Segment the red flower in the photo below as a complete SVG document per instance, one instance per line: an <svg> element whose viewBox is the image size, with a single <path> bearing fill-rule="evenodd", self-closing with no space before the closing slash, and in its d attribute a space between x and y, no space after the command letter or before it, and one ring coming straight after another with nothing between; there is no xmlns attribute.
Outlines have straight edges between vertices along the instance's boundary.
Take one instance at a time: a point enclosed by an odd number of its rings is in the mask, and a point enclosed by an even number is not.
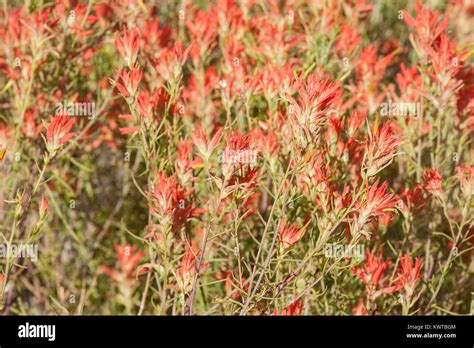
<svg viewBox="0 0 474 348"><path fill-rule="evenodd" d="M301 239L305 233L305 229L300 227L296 223L289 226L286 223L283 219L280 229L279 234L279 238L280 250L283 251L290 247Z"/></svg>
<svg viewBox="0 0 474 348"><path fill-rule="evenodd" d="M236 173L231 177L229 179L225 190L224 191L224 195L233 191L239 189L241 193L245 193L244 196L248 196L252 194L252 190L258 187L259 172L259 168L255 167L254 169L249 166L245 167L247 168L242 169L240 173ZM243 198L243 196L240 197Z"/></svg>
<svg viewBox="0 0 474 348"><path fill-rule="evenodd" d="M50 124L47 128L47 133L46 138L47 142L47 146L50 153L54 153L62 144L70 140L75 134L69 132L75 123L76 119L66 116L54 116Z"/></svg>
<svg viewBox="0 0 474 348"><path fill-rule="evenodd" d="M438 37L448 26L448 19L447 17L440 21L439 20L439 11L432 12L429 8L426 8L421 2L415 3L416 17L417 18L413 18L406 10L403 10L403 16L406 23L415 30L420 41L431 45Z"/></svg>
<svg viewBox="0 0 474 348"><path fill-rule="evenodd" d="M150 17L144 21L144 25L139 29L141 38L140 43L145 51L150 55L154 55L158 49L160 49L168 44L171 34L171 26L167 23L160 22L160 18L155 16Z"/></svg>
<svg viewBox="0 0 474 348"><path fill-rule="evenodd" d="M348 119L348 129L347 131L349 136L352 137L354 136L356 132L360 129L364 122L367 116L367 112L359 112L356 110L354 110Z"/></svg>
<svg viewBox="0 0 474 348"><path fill-rule="evenodd" d="M115 46L125 61L126 66L133 67L137 58L137 54L139 49L138 35L138 31L136 29L132 29L129 33L126 27L127 26L123 25L123 38L121 38L118 31L115 32L115 38L114 42Z"/></svg>
<svg viewBox="0 0 474 348"><path fill-rule="evenodd" d="M293 80L293 70L291 66L287 64L282 67L277 66L272 63L270 63L265 66L259 74L256 74L252 82L252 86L255 85L255 93L264 94L267 101L273 100L274 98L278 97L279 93L287 94L288 93L293 93L293 86L289 86Z"/></svg>
<svg viewBox="0 0 474 348"><path fill-rule="evenodd" d="M364 161L364 165L366 169L367 178L375 175L390 164L395 156L396 156L395 149L401 142L399 138L393 132L390 122L387 122L380 127L376 125L369 130L369 139L366 145L366 151Z"/></svg>
<svg viewBox="0 0 474 348"><path fill-rule="evenodd" d="M408 298L410 298L414 291L416 287L417 283L420 278L420 273L423 266L420 261L420 257L415 258L415 264L413 264L409 255L405 255L400 257L400 268L398 272L398 277L395 283L397 289L403 289L406 293Z"/></svg>
<svg viewBox="0 0 474 348"><path fill-rule="evenodd" d="M181 263L176 273L176 277L177 283L179 287L183 293L187 293L191 291L192 285L193 280L196 274L197 268L196 262L197 260L197 255L194 250L193 246L186 245L186 251L182 259L181 258Z"/></svg>
<svg viewBox="0 0 474 348"><path fill-rule="evenodd" d="M412 214L414 216L418 215L422 211L426 205L425 199L423 193L422 186L418 183L413 189L409 189L403 188L401 195L403 200L399 200L398 207L404 215Z"/></svg>
<svg viewBox="0 0 474 348"><path fill-rule="evenodd" d="M132 280L136 277L135 270L138 264L143 257L145 253L141 250L137 250L137 246L128 244L121 246L115 243L115 249L117 254L120 270L111 269L103 264L100 268L114 280L118 282L123 282L128 280Z"/></svg>
<svg viewBox="0 0 474 348"><path fill-rule="evenodd" d="M253 145L252 146L250 136L241 132L233 132L228 135L226 145L221 159L222 163L222 168L223 174L226 179L230 179L235 173L239 169L245 166L246 167L251 164L255 164L256 160L256 152Z"/></svg>
<svg viewBox="0 0 474 348"><path fill-rule="evenodd" d="M116 81L115 80L115 85L118 90L122 96L128 100L129 98L133 98L137 92L138 86L142 78L142 72L138 68L132 67L128 73L126 69L122 69L120 76L121 83Z"/></svg>
<svg viewBox="0 0 474 348"><path fill-rule="evenodd" d="M330 195L330 188L328 180L330 176L330 171L324 160L325 156L326 155L322 154L317 157L315 152L308 160L308 164L305 171L301 173L298 177L298 183L306 194L312 198L315 194L318 201L320 201L323 197L323 200L327 200ZM320 202L318 202L318 204L323 204Z"/></svg>
<svg viewBox="0 0 474 348"><path fill-rule="evenodd" d="M356 268L353 272L366 286L368 292L371 300L373 300L382 294L392 293L392 292L396 291L396 287L392 286L386 288L383 284L384 280L384 275L385 271L391 263L390 260L384 261L383 260L382 252L380 252L380 256L381 257L377 258L374 251L367 253L367 257L364 266Z"/></svg>
<svg viewBox="0 0 474 348"><path fill-rule="evenodd" d="M378 56L377 47L371 44L367 48L362 51L359 63L356 68L357 81L363 81L370 82L369 90L379 82L382 78L388 65L393 57L393 54L390 54L381 58Z"/></svg>
<svg viewBox="0 0 474 348"><path fill-rule="evenodd" d="M353 96L350 100L350 104L357 103L362 107L361 111L367 111L372 114L377 108L386 94L378 92L380 80L382 79L388 66L394 55L393 53L387 55L382 58L380 58L377 52L377 48L373 45L370 45L360 53L360 57L356 66L356 74L357 84L348 87Z"/></svg>
<svg viewBox="0 0 474 348"><path fill-rule="evenodd" d="M309 143L314 142L317 138L323 125L326 124L329 114L334 111L333 106L340 96L342 91L338 83L331 82L328 78L324 80L315 75L310 75L305 82L302 78L296 82L296 85L299 97L296 101L290 94L285 96L289 103L288 115L294 131L294 134L300 146L305 147Z"/></svg>
<svg viewBox="0 0 474 348"><path fill-rule="evenodd" d="M175 43L174 48L167 48L163 50L159 58L154 63L155 68L157 71L165 81L173 81L177 82L181 80L182 74L182 68L187 59L191 46L184 50L181 40Z"/></svg>
<svg viewBox="0 0 474 348"><path fill-rule="evenodd" d="M354 52L360 44L361 40L360 36L358 33L356 28L352 26L346 24L342 24L340 28L340 34L336 40L336 50L339 54L339 56L344 57L350 57Z"/></svg>
<svg viewBox="0 0 474 348"><path fill-rule="evenodd" d="M442 175L435 169L425 169L423 172L423 179L425 183L423 187L426 191L439 198L442 199L443 192L442 183Z"/></svg>
<svg viewBox="0 0 474 348"><path fill-rule="evenodd" d="M161 110L168 101L168 96L163 88L158 90L154 90L150 95L147 90L142 90L138 93L137 100L137 108L139 112L138 118L140 121L144 121L148 123L151 121L158 121L159 117L157 111L161 111Z"/></svg>
<svg viewBox="0 0 474 348"><path fill-rule="evenodd" d="M217 36L217 30L219 18L218 14L212 9L205 12L197 9L193 14L187 17L186 24L189 34L193 43L190 53L192 59L195 66L198 66L199 62L204 61L208 54L215 44Z"/></svg>
<svg viewBox="0 0 474 348"><path fill-rule="evenodd" d="M434 80L442 85L445 89L449 89L452 93L462 86L462 81L457 81L455 78L459 71L461 71L463 67L462 59L468 52L464 51L457 55L457 49L456 45L452 43L447 35L443 34L439 37L439 42L432 47L426 44L422 47L426 50L432 66L434 70L434 74L430 73Z"/></svg>
<svg viewBox="0 0 474 348"><path fill-rule="evenodd" d="M397 199L395 193L392 192L386 193L388 182L383 183L381 186L378 186L379 178L369 189L367 185L367 191L366 198L362 204L358 204L356 207L358 211L358 217L353 228L354 232L364 234L368 238L370 238L370 234L364 230L364 226L375 218L382 215L395 211L395 207L397 206Z"/></svg>
<svg viewBox="0 0 474 348"><path fill-rule="evenodd" d="M289 304L287 308L282 310L280 313L275 309L273 315L278 316L276 315L283 316L301 316L303 312L303 306L302 302L298 301L293 301L293 302Z"/></svg>
<svg viewBox="0 0 474 348"><path fill-rule="evenodd" d="M423 78L419 71L417 66L415 66L408 68L402 62L400 65L400 72L396 75L396 81L400 92L400 96L397 101L403 102L403 100L419 101L420 97L420 92L425 90L422 82ZM395 92L391 90L391 93L396 96ZM392 86L388 87L391 89Z"/></svg>
<svg viewBox="0 0 474 348"><path fill-rule="evenodd" d="M175 164L176 171L181 182L185 185L191 180L193 176L192 169L197 166L198 166L202 163L201 159L192 160L192 145L191 141L187 140L188 141L181 141L178 145L177 158Z"/></svg>
<svg viewBox="0 0 474 348"><path fill-rule="evenodd" d="M280 143L278 142L277 135L273 130L269 129L267 124L263 122L260 122L260 126L255 130L251 130L251 136L252 142L254 142L259 151L261 151L264 155L270 159L275 159L280 149ZM266 131L263 129L267 129Z"/></svg>
<svg viewBox="0 0 474 348"><path fill-rule="evenodd" d="M186 222L190 217L199 215L203 210L198 209L193 209L191 204L189 202L189 198L192 190L188 190L186 191L184 187L178 183L176 176L172 176L168 177L164 172L159 172L152 187L151 192L147 192L150 202L149 207L153 215L157 218L160 223L160 229L165 229L160 232L166 232L166 229L171 226L176 233Z"/></svg>
<svg viewBox="0 0 474 348"><path fill-rule="evenodd" d="M338 116L332 115L328 118L328 126L326 134L326 140L330 146L331 151L329 152L333 155L335 153L338 155L341 155L344 149L345 145L341 135L343 131L344 127L344 120Z"/></svg>
<svg viewBox="0 0 474 348"><path fill-rule="evenodd" d="M197 127L191 134L192 140L197 149L200 156L207 162L215 149L217 147L220 140L223 132L223 128L218 128L216 132L210 141L209 141L205 131L203 127Z"/></svg>

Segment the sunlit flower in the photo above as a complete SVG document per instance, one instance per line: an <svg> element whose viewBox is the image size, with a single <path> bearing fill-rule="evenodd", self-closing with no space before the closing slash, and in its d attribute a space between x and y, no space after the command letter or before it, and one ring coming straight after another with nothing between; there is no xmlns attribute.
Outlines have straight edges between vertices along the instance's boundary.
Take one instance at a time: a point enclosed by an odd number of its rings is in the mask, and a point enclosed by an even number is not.
<svg viewBox="0 0 474 348"><path fill-rule="evenodd" d="M47 128L46 138L48 150L52 154L63 144L69 141L75 134L70 132L72 128L75 123L76 119L66 116L54 116L51 122Z"/></svg>
<svg viewBox="0 0 474 348"><path fill-rule="evenodd" d="M423 187L426 191L439 198L442 199L443 194L442 181L442 175L435 169L425 169L423 172L423 179L424 183Z"/></svg>
<svg viewBox="0 0 474 348"><path fill-rule="evenodd" d="M165 233L168 227L172 227L173 231L178 231L190 217L199 215L202 211L202 209L194 209L190 202L190 196L193 190L187 190L180 184L175 176L168 176L163 172L158 172L152 186L152 190L147 192L150 202L149 207L151 212L158 220Z"/></svg>
<svg viewBox="0 0 474 348"><path fill-rule="evenodd" d="M125 25L123 25L123 36L122 38L117 30L115 33L115 37L114 42L115 46L120 53L123 58L124 58L126 66L130 68L134 66L137 56L139 48L138 35L138 31L135 29L128 31Z"/></svg>
<svg viewBox="0 0 474 348"><path fill-rule="evenodd" d="M302 79L298 80L296 86L297 86L298 96L296 99L289 95L284 96L289 103L289 105L287 113L298 143L301 147L305 147L310 143L316 142L323 126L328 122L328 118L331 113L336 111L332 108L342 92L338 83L331 82L329 79L322 79L316 75L310 75L306 80Z"/></svg>
<svg viewBox="0 0 474 348"><path fill-rule="evenodd" d="M280 228L278 238L279 238L280 250L283 251L287 249L299 241L303 236L305 232L305 228L303 228L296 224L288 225L287 226L286 221L282 220Z"/></svg>
<svg viewBox="0 0 474 348"><path fill-rule="evenodd" d="M423 189L421 185L417 184L413 189L405 188L402 189L401 198L396 207L407 217L410 213L413 217L417 215L426 207L426 202L425 198L423 194Z"/></svg>
<svg viewBox="0 0 474 348"><path fill-rule="evenodd" d="M213 137L209 140L204 129L201 127L197 127L191 134L192 140L198 151L198 153L204 160L204 161L208 162L210 157L216 148L222 136L223 130L222 128L217 129Z"/></svg>
<svg viewBox="0 0 474 348"><path fill-rule="evenodd" d="M370 297L371 301L383 294L387 294L396 291L396 287L392 286L388 286L384 285L385 279L385 272L389 265L391 264L390 260L383 261L383 257L381 252L378 258L373 251L367 253L364 265L356 268L353 272L363 283L366 287Z"/></svg>
<svg viewBox="0 0 474 348"><path fill-rule="evenodd" d="M440 21L440 15L438 10L433 12L426 6L421 2L417 2L415 6L416 15L414 19L406 10L403 10L403 17L405 21L411 28L415 30L420 41L425 43L432 44L447 27L448 25L448 20L446 17Z"/></svg>
<svg viewBox="0 0 474 348"><path fill-rule="evenodd" d="M409 299L412 296L415 290L417 284L420 278L420 273L423 265L420 261L420 257L416 257L414 265L409 255L404 255L400 257L400 268L398 272L398 277L394 284L397 286L397 289L403 289Z"/></svg>
<svg viewBox="0 0 474 348"><path fill-rule="evenodd" d="M364 228L369 222L378 217L385 214L389 214L394 211L398 201L394 192L386 192L388 187L388 181L379 186L379 180L378 180L369 187L367 183L367 191L365 200L363 202L356 205L357 211L357 218L355 219L353 229L354 233L362 233L368 238L370 238L370 233Z"/></svg>
<svg viewBox="0 0 474 348"><path fill-rule="evenodd" d="M114 81L116 87L119 91L122 96L128 100L126 101L131 101L130 97L131 98L135 97L136 93L138 89L138 86L142 78L142 72L138 68L132 67L129 71L122 69L120 76L120 82Z"/></svg>
<svg viewBox="0 0 474 348"><path fill-rule="evenodd" d="M221 157L223 176L229 180L239 168L245 167L251 164L255 164L257 159L254 144L251 144L251 138L249 135L242 132L232 132L227 137L226 146Z"/></svg>
<svg viewBox="0 0 474 348"><path fill-rule="evenodd" d="M167 48L162 51L159 59L155 61L155 68L165 81L169 81L180 82L182 75L182 68L187 59L191 45L185 50L181 41L177 41L173 47L169 49Z"/></svg>
<svg viewBox="0 0 474 348"><path fill-rule="evenodd" d="M371 177L375 175L390 164L391 164L394 158L397 154L395 151L396 147L401 143L400 139L393 132L390 122L387 122L380 127L376 126L372 127L369 133L369 139L366 145L366 150L364 164L367 177Z"/></svg>
<svg viewBox="0 0 474 348"><path fill-rule="evenodd" d="M192 287L193 281L197 271L197 257L196 252L191 246L187 245L185 253L181 260L180 265L176 273L176 277L177 283L180 289L184 293L189 293Z"/></svg>

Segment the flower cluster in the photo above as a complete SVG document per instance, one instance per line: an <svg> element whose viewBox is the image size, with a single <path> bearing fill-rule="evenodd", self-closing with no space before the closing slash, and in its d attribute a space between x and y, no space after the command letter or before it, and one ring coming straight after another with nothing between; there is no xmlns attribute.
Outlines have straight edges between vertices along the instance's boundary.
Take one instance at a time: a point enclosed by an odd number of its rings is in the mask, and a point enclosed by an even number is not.
<svg viewBox="0 0 474 348"><path fill-rule="evenodd" d="M40 262L24 259L0 259L0 309L4 314L25 313L54 314L59 306L70 314L191 315L414 315L469 314L471 304L474 213L474 78L472 41L473 4L468 1L289 0L143 1L60 1L4 2L0 9L0 207L2 242L39 245ZM58 105L93 106L94 117L81 117L68 111L56 112ZM75 308L66 297L81 290L80 305Z"/></svg>

